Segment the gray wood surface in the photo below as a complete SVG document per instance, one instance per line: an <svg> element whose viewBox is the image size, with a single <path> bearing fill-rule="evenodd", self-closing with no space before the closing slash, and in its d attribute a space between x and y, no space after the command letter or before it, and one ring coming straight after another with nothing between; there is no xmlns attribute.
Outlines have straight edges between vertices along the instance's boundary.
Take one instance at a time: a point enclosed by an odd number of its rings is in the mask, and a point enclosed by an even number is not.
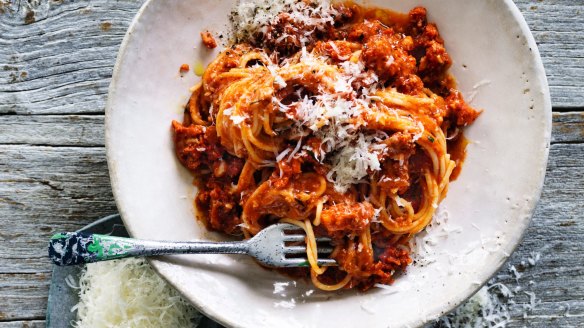
<svg viewBox="0 0 584 328"><path fill-rule="evenodd" d="M107 91L118 48L125 32L142 1L94 1L0 0L0 328L43 327L51 266L46 258L46 240L53 232L77 229L99 218L116 212L109 181L104 148L103 115ZM549 165L543 194L532 224L519 248L495 279L518 291L513 299L518 303L510 307L512 321L508 327L584 327L584 16L584 0L516 0L537 40L549 79L554 109L554 123ZM526 314L523 307L530 302L527 292L533 292L540 303ZM542 258L533 266L528 261L536 251ZM508 269L511 264L521 273L519 279Z"/></svg>

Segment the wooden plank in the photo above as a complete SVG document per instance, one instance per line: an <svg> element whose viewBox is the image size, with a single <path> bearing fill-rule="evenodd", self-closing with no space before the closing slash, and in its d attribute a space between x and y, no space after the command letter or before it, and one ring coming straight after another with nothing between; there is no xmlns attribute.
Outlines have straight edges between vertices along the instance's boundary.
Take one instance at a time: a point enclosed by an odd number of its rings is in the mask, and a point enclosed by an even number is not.
<svg viewBox="0 0 584 328"><path fill-rule="evenodd" d="M6 92L6 96L0 97L0 113L31 113L38 114L61 113L100 113L104 111L107 90L121 40L142 1L50 1L44 0L34 2L18 1L21 7L15 9L15 5L4 7L4 14L0 15L0 29L2 35L0 45L0 92Z"/></svg>
<svg viewBox="0 0 584 328"><path fill-rule="evenodd" d="M46 323L45 320L29 320L25 321L18 321L0 322L0 328L42 328L46 327Z"/></svg>
<svg viewBox="0 0 584 328"><path fill-rule="evenodd" d="M554 112L553 117L552 138L551 143L580 143L584 142L584 113L580 112L570 112L562 113Z"/></svg>
<svg viewBox="0 0 584 328"><path fill-rule="evenodd" d="M24 7L18 11L10 6L4 8L5 13L0 16L0 28L3 32L0 42L0 91L7 95L0 98L0 113L62 114L103 113L107 91L117 51L125 32L142 1L130 1L114 2L103 0L73 2L69 1L57 2L43 0L36 2L40 5L29 8L31 2L22 2ZM539 45L550 82L553 102L556 107L584 107L584 48L584 2L570 0L554 1L550 0L540 1L516 0L531 28Z"/></svg>
<svg viewBox="0 0 584 328"><path fill-rule="evenodd" d="M584 1L566 0L514 0L521 11L534 35L539 48L549 81L552 95L552 103L557 107L584 107L584 58Z"/></svg>
<svg viewBox="0 0 584 328"><path fill-rule="evenodd" d="M101 217L117 212L111 191L104 148L37 147L4 145L0 147L0 223L0 273L47 272L51 269L50 264L46 257L46 241L54 232L75 230Z"/></svg>
<svg viewBox="0 0 584 328"><path fill-rule="evenodd" d="M17 144L40 145L63 146L104 146L104 115L89 116L69 115L3 115L0 120L0 144Z"/></svg>
<svg viewBox="0 0 584 328"><path fill-rule="evenodd" d="M0 321L15 321L40 319L44 318L50 280L50 274L46 273L37 273L35 274L0 274L0 298L3 304L0 310Z"/></svg>

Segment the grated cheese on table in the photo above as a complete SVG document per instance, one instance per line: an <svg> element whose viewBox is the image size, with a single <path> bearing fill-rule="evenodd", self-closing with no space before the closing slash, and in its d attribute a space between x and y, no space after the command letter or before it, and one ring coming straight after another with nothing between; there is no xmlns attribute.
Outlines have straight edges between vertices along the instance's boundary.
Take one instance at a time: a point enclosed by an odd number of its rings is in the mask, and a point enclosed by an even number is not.
<svg viewBox="0 0 584 328"><path fill-rule="evenodd" d="M497 290L500 286L495 284L489 287L485 286L481 289L465 303L448 315L440 318L435 326L449 328L463 328L485 327L492 328L505 327L511 318L506 302L505 292L501 293Z"/></svg>
<svg viewBox="0 0 584 328"><path fill-rule="evenodd" d="M144 258L131 258L125 259L87 264L82 271L78 287L80 301L72 310L76 310L78 319L73 325L77 327L108 328L139 328L158 327L189 328L197 326L201 316L198 312L160 277L154 272ZM71 280L67 283L71 286Z"/></svg>

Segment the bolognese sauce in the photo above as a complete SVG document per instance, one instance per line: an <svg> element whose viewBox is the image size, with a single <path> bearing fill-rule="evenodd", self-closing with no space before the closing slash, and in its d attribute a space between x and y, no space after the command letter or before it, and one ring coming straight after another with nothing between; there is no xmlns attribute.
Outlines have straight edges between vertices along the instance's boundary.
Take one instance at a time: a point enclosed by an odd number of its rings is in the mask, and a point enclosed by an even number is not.
<svg viewBox="0 0 584 328"><path fill-rule="evenodd" d="M466 144L463 129L474 122L480 113L466 102L448 72L452 62L436 25L428 21L425 7L418 7L405 14L348 3L306 1L295 2L238 38L209 65L187 104L183 122L172 121L176 154L180 162L196 176L199 188L195 202L208 229L248 238L272 223L285 222L295 224L306 232L308 268L287 271L309 277L321 289L357 288L367 290L377 283L388 284L411 263L409 240L430 223L435 209L447 193L448 183L458 175L464 158ZM316 236L331 237L334 247L331 257L339 264L335 267L319 267L316 263Z"/></svg>

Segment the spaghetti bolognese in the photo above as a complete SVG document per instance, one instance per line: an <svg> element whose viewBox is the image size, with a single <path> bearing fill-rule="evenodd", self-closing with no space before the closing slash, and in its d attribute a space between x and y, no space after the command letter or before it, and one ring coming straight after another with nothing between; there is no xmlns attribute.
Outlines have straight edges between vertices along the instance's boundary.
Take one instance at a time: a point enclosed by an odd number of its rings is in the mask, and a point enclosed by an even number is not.
<svg viewBox="0 0 584 328"><path fill-rule="evenodd" d="M245 20L239 19L246 11L231 13L236 29L233 44L221 52L207 68L187 103L183 122L172 121L176 154L181 163L195 175L199 188L195 201L208 229L248 238L272 223L283 222L294 224L306 232L308 268L287 269L290 274L310 276L315 286L324 290L355 288L365 290L378 283L390 284L396 271L403 271L411 262L408 241L431 222L435 210L447 193L449 183L459 171L464 157L465 143L462 130L476 119L480 113L465 102L448 71L451 61L435 24L428 23L425 9L419 6L404 14L347 3L305 1L284 1L276 14L265 15L275 8L256 8ZM331 256L339 266L321 268L317 264L317 236L331 237L334 247Z"/></svg>

